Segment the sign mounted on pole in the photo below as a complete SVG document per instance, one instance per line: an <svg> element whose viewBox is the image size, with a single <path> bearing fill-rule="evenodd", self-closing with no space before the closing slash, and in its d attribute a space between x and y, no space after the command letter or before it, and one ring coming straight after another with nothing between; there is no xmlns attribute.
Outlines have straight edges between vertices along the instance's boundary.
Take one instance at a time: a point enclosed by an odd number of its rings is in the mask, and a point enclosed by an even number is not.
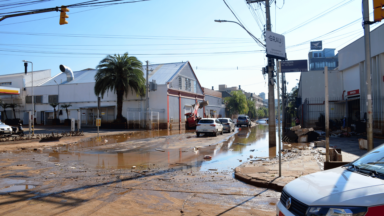
<svg viewBox="0 0 384 216"><path fill-rule="evenodd" d="M286 60L285 41L285 36L271 32L272 31L266 31L266 45L267 55L265 56L272 58L284 60Z"/></svg>
<svg viewBox="0 0 384 216"><path fill-rule="evenodd" d="M322 50L322 41L314 41L310 42L310 49L313 50Z"/></svg>
<svg viewBox="0 0 384 216"><path fill-rule="evenodd" d="M289 72L308 72L308 69L307 64L308 66L307 60L295 60L291 61L281 61L281 71L282 73Z"/></svg>

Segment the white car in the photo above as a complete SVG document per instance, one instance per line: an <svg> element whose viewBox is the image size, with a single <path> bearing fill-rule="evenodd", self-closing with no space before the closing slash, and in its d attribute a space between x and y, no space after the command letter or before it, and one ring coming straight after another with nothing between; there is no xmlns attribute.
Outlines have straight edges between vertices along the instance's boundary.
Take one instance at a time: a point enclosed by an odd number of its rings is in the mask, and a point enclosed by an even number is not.
<svg viewBox="0 0 384 216"><path fill-rule="evenodd" d="M0 136L11 136L12 134L12 127L2 122L0 122Z"/></svg>
<svg viewBox="0 0 384 216"><path fill-rule="evenodd" d="M198 123L196 129L196 133L197 137L199 137L201 133L207 134L211 134L215 136L217 136L217 134L223 134L223 126L218 119L212 118L202 118Z"/></svg>
<svg viewBox="0 0 384 216"><path fill-rule="evenodd" d="M234 122L229 118L218 118L218 119L223 126L223 130L228 132L231 133L229 132L233 132L235 131L235 127L236 127Z"/></svg>
<svg viewBox="0 0 384 216"><path fill-rule="evenodd" d="M283 189L280 200L277 206L277 216L373 216L384 215L384 144L363 155L357 160L344 166L304 176L301 177L287 184Z"/></svg>

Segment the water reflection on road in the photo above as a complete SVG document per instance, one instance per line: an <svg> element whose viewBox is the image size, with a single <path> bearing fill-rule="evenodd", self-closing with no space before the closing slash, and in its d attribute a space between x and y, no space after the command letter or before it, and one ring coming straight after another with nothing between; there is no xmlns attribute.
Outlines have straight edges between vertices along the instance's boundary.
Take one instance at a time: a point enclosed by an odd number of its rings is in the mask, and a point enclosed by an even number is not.
<svg viewBox="0 0 384 216"><path fill-rule="evenodd" d="M195 148L192 146L188 148L172 149L166 149L162 150L151 148L143 148L115 150L108 151L102 150L68 152L54 152L50 153L51 161L56 162L60 162L65 161L69 162L76 161L81 162L88 166L95 168L108 169L130 169L135 165L138 170L149 169L166 169L181 166L191 166L201 171L212 170L229 170L236 167L245 161L250 159L266 157L276 157L276 148L268 148L268 125L257 125L256 127L250 128L243 127L239 129L238 133L228 139L228 140L215 145L204 147ZM119 137L110 137L109 140L113 139L117 142L124 141L125 137L120 135ZM212 160L204 160L204 155L212 155ZM139 134L138 138L149 138ZM79 144L85 146L94 144ZM195 134L190 133L192 137Z"/></svg>

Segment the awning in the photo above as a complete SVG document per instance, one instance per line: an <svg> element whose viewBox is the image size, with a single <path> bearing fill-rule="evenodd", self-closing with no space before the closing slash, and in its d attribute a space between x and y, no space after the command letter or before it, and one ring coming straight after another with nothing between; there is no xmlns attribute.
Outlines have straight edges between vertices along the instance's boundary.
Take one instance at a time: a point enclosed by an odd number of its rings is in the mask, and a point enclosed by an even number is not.
<svg viewBox="0 0 384 216"><path fill-rule="evenodd" d="M86 107L80 107L80 109L86 109L95 108L99 108L96 106L88 106ZM110 105L108 106L100 106L100 108L114 108L115 106Z"/></svg>
<svg viewBox="0 0 384 216"><path fill-rule="evenodd" d="M20 89L18 88L8 87L0 86L0 95L19 95L20 93Z"/></svg>

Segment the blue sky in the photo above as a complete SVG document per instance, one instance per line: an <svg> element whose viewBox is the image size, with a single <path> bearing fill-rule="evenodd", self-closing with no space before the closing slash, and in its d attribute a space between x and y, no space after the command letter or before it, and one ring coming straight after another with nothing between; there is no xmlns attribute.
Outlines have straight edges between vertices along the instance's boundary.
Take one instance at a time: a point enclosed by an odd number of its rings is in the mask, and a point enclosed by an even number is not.
<svg viewBox="0 0 384 216"><path fill-rule="evenodd" d="M59 73L59 64L70 66L74 71L89 68L95 68L99 61L107 54L127 53L137 56L142 62L159 63L190 61L201 84L205 87L217 89L219 84L234 86L240 85L247 91L259 93L268 90L260 69L266 64L265 53L249 36L245 31L235 24L214 22L215 19L236 20L222 0L151 0L151 1L99 8L78 8L70 9L68 21L68 25L59 26L59 13L55 12L12 18L0 22L0 74L16 73L24 70L22 60L33 61L35 70L52 69L52 75ZM285 35L286 39L287 53L289 60L308 59L309 41L316 38L323 41L323 47L341 49L364 34L359 20L345 28L319 38L318 37L361 18L361 0L324 0L320 1L308 0L278 0L271 7L272 30L280 34L285 32L326 10L336 5L347 4ZM226 0L243 23L256 37L261 38L262 33L245 0ZM82 1L83 0L57 1L19 8L13 10L25 10L58 6ZM286 75L289 90L297 83L300 73L291 73ZM262 9L258 8L261 23L265 24L264 5ZM307 42L302 45L291 47L304 42ZM372 11L372 2L370 2L370 11Z"/></svg>

